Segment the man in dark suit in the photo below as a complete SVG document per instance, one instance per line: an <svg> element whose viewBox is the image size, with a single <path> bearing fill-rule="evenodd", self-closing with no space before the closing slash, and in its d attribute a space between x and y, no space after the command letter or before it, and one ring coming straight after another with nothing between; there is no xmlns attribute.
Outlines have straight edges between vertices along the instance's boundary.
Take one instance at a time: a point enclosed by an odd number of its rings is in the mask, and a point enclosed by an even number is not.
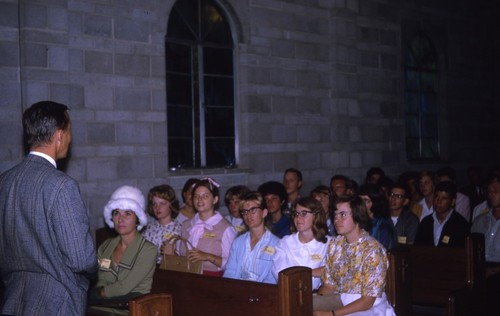
<svg viewBox="0 0 500 316"><path fill-rule="evenodd" d="M71 140L71 124L67 106L55 102L43 101L33 105L23 113L23 125L25 140L31 151L23 161L0 176L0 269L5 288L3 295L0 314L5 315L84 315L89 278L97 272L97 261L95 249L89 228L89 221L86 208L81 197L77 182L56 168L56 160L66 158Z"/></svg>
<svg viewBox="0 0 500 316"><path fill-rule="evenodd" d="M443 247L464 247L466 238L469 233L469 225L467 221L453 209L456 198L456 185L450 181L445 181L437 184L434 191L433 207L434 211L431 215L426 216L419 225L415 242L416 245L425 245Z"/></svg>

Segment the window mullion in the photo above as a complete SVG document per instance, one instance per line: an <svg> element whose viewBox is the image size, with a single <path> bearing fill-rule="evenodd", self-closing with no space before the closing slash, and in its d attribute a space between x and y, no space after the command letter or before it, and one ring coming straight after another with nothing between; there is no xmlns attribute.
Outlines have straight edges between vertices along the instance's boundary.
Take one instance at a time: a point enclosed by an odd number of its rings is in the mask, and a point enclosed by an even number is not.
<svg viewBox="0 0 500 316"><path fill-rule="evenodd" d="M206 167L206 146L205 123L205 106L204 83L203 49L203 45L197 45L198 53L198 80L199 84L198 87L199 100L198 104L199 108L199 135L200 161L201 167Z"/></svg>

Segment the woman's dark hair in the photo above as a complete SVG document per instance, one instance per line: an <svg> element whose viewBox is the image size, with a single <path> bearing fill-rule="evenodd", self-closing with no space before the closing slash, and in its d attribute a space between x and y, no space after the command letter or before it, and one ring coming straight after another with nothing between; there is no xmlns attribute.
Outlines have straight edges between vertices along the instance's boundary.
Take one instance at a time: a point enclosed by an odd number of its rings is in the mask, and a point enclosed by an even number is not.
<svg viewBox="0 0 500 316"><path fill-rule="evenodd" d="M218 186L214 184L214 180L210 178L208 178L204 179L198 180L198 182L194 184L193 189L193 197L197 188L202 186L207 188L210 191L214 198L217 197L217 201L214 206L214 210L218 210L220 203L219 192L219 188Z"/></svg>
<svg viewBox="0 0 500 316"><path fill-rule="evenodd" d="M357 195L353 196L344 196L336 199L334 205L334 209L337 210L337 205L343 203L348 203L352 213L353 221L358 224L361 229L368 231L371 226L371 220L368 213L365 203L362 198Z"/></svg>
<svg viewBox="0 0 500 316"><path fill-rule="evenodd" d="M245 202L252 201L253 201L257 203L259 208L261 208L263 211L265 208L265 204L264 197L257 191L250 191L240 197L240 201L239 208L240 210L242 206Z"/></svg>
<svg viewBox="0 0 500 316"><path fill-rule="evenodd" d="M192 188L196 183L200 181L199 179L193 178L189 178L185 183L182 189L181 195L184 203L186 202L185 200L184 193L185 193Z"/></svg>
<svg viewBox="0 0 500 316"><path fill-rule="evenodd" d="M68 113L68 107L62 104L50 101L42 101L34 104L23 113L23 125L24 137L26 144L29 148L39 146L50 142L57 129L66 130L71 122Z"/></svg>
<svg viewBox="0 0 500 316"><path fill-rule="evenodd" d="M148 195L148 213L152 216L156 218L153 207L153 197L157 197L170 202L171 214L172 218L176 218L178 214L179 210L179 202L176 197L175 190L170 186L165 184L163 185L159 185L154 187L149 190Z"/></svg>
<svg viewBox="0 0 500 316"><path fill-rule="evenodd" d="M311 197L303 197L298 200L296 204L301 206L313 212L314 217L313 222L312 230L314 239L320 242L325 243L327 242L327 238L328 228L326 224L326 220L324 211L321 203L315 199ZM291 231L296 233L296 228L294 223L292 220Z"/></svg>
<svg viewBox="0 0 500 316"><path fill-rule="evenodd" d="M244 196L249 192L250 192L250 189L246 186L242 185L238 185L236 186L230 187L226 192L224 198L225 204L226 206L229 205L230 201L233 196L238 196L240 200Z"/></svg>
<svg viewBox="0 0 500 316"><path fill-rule="evenodd" d="M367 196L371 199L372 203L371 211L375 217L386 218L390 218L390 212L387 199L385 193L379 185L371 184L365 184L360 187L358 194Z"/></svg>

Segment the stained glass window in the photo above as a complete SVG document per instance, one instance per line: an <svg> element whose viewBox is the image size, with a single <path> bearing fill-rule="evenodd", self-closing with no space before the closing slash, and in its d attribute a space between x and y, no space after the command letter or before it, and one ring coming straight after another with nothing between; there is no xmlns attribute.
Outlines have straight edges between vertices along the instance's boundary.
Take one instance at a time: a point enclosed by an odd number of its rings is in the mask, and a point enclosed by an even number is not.
<svg viewBox="0 0 500 316"><path fill-rule="evenodd" d="M439 146L438 111L438 105L437 98L439 85L438 84L438 72L437 55L434 47L431 41L424 34L418 33L410 42L407 48L404 58L405 63L404 72L405 81L404 98L404 107L406 130L406 151L408 160L438 160L440 156Z"/></svg>

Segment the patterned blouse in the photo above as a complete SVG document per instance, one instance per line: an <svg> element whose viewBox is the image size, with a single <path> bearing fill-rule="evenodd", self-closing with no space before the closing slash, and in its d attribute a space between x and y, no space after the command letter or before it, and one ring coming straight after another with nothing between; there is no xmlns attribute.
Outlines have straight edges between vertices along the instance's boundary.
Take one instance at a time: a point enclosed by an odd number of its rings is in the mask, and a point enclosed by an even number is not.
<svg viewBox="0 0 500 316"><path fill-rule="evenodd" d="M147 225L145 229L142 233L142 236L147 240L154 244L157 248L157 263L160 263L162 259L161 251L161 247L164 240L169 238L174 235L181 236L181 224L177 220L173 219L170 223L164 226L160 225L158 221L154 221L153 223Z"/></svg>
<svg viewBox="0 0 500 316"><path fill-rule="evenodd" d="M344 236L340 235L332 238L327 249L325 269L322 278L322 283L330 285L334 288L334 292L338 293L361 294L362 296L381 297L384 291L386 275L388 267L388 261L386 252L383 246L367 233L364 229L358 241L352 243L348 243Z"/></svg>

